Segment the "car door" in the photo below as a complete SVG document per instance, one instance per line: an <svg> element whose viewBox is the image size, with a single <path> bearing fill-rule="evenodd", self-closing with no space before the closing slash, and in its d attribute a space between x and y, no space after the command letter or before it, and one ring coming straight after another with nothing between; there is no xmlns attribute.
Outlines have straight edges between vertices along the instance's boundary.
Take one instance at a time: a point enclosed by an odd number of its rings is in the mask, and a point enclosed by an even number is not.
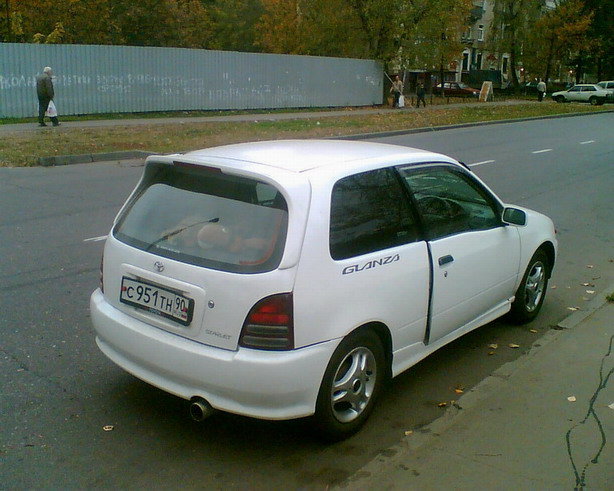
<svg viewBox="0 0 614 491"><path fill-rule="evenodd" d="M416 168L410 166L398 168L408 186L420 215L428 242L432 273L429 324L426 342L432 343L460 328L474 324L480 325L491 314L505 308L512 296L519 271L520 251L520 240L517 228L504 226L500 218L500 206L488 191L468 173L450 165L433 165Z"/></svg>
<svg viewBox="0 0 614 491"><path fill-rule="evenodd" d="M566 95L566 99L569 101L578 101L582 100L582 87L580 86L575 86L570 89Z"/></svg>

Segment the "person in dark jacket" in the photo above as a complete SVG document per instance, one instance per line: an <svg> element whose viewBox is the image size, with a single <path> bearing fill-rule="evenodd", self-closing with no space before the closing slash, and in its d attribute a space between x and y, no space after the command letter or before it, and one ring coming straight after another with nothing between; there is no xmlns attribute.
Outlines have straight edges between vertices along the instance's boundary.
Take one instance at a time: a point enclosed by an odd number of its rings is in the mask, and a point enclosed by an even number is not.
<svg viewBox="0 0 614 491"><path fill-rule="evenodd" d="M39 104L38 118L39 122L39 126L47 126L44 121L45 112L47 111L49 104L54 99L54 90L52 78L52 69L49 67L45 67L42 74L38 75L36 81L37 93ZM49 118L54 126L58 126L60 124L56 115Z"/></svg>
<svg viewBox="0 0 614 491"><path fill-rule="evenodd" d="M416 107L419 108L420 106L421 101L423 105L425 107L426 107L425 94L424 84L420 83L417 88L416 92L417 98L417 102Z"/></svg>

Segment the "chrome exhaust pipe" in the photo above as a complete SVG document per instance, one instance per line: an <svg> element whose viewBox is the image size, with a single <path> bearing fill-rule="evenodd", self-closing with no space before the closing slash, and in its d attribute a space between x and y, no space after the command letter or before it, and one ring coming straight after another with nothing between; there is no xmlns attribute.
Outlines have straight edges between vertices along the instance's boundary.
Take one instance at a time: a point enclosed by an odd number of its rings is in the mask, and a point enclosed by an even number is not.
<svg viewBox="0 0 614 491"><path fill-rule="evenodd" d="M193 398L189 408L190 415L193 420L197 422L202 422L214 413L215 410L205 399L198 397Z"/></svg>

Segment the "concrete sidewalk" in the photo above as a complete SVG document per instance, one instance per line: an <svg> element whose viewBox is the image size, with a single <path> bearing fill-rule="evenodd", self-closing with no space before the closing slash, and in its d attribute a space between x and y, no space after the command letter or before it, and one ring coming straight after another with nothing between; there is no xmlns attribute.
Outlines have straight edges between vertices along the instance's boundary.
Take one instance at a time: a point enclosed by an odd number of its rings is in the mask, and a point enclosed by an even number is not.
<svg viewBox="0 0 614 491"><path fill-rule="evenodd" d="M426 427L408 434L401 443L373 460L339 488L355 490L377 489L384 490L494 489L498 490L589 489L614 490L614 303L605 301L605 294L614 291L614 285L591 304L588 315L575 314L559 325L559 330L552 330L538 341L525 356L504 366L458 400L458 407L450 408L445 415Z"/></svg>
<svg viewBox="0 0 614 491"><path fill-rule="evenodd" d="M393 109L388 106L357 108L336 109L317 111L303 111L299 109L295 112L283 112L277 111L256 113L190 117L192 116L178 117L143 118L125 119L95 120L61 121L60 115L61 126L57 128L49 127L39 127L37 122L13 124L0 124L0 134L6 133L28 131L58 131L79 128L95 128L125 126L176 124L201 123L234 122L274 121L304 119L385 114L398 111L421 111L444 110L451 107L474 106L477 102L473 102L431 105L418 109L409 106L401 109ZM490 106L497 105L514 105L530 103L535 101L521 100L509 100L484 103Z"/></svg>

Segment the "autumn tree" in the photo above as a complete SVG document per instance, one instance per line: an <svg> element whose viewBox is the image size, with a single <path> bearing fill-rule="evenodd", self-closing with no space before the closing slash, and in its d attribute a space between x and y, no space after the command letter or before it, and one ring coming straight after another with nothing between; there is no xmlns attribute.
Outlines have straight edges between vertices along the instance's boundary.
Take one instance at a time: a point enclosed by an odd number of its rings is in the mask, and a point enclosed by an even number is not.
<svg viewBox="0 0 614 491"><path fill-rule="evenodd" d="M533 73L539 73L541 78L547 81L551 78L554 66L566 66L570 60L570 55L589 48L592 44L588 36L593 16L592 13L586 13L585 6L581 0L563 0L556 8L545 12L543 16L536 21L530 34L524 54L524 62L527 69Z"/></svg>
<svg viewBox="0 0 614 491"><path fill-rule="evenodd" d="M257 31L256 43L267 52L295 54L329 56L368 57L369 51L359 26L358 19L346 0L262 0L263 14L256 27Z"/></svg>
<svg viewBox="0 0 614 491"><path fill-rule="evenodd" d="M256 25L263 14L264 9L260 0L210 0L207 4L206 9L210 18L211 38L208 49L228 50L248 52L261 50L256 41L257 35Z"/></svg>
<svg viewBox="0 0 614 491"><path fill-rule="evenodd" d="M507 52L510 56L510 67L513 85L516 91L519 90L519 82L517 72L523 49L532 28L541 13L542 2L538 0L493 0L494 19L491 29L491 41L499 53Z"/></svg>

